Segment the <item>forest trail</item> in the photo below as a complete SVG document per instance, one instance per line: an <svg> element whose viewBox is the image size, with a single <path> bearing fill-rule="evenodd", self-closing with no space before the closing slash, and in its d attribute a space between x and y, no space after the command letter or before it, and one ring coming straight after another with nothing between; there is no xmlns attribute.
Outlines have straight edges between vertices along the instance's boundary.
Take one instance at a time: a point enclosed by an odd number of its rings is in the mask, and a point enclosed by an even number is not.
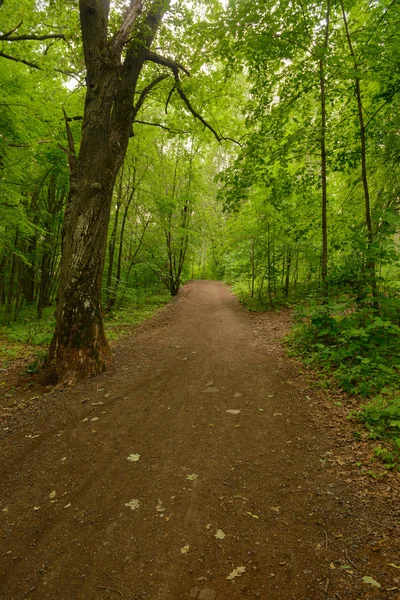
<svg viewBox="0 0 400 600"><path fill-rule="evenodd" d="M244 598L270 600L356 600L372 598L400 599L400 571L390 565L400 563L391 550L395 546L396 506L382 503L382 484L348 479L350 472L338 457L346 451L345 442L333 434L304 378L286 357L280 342L282 315L251 315L242 308L226 286L217 282L193 281L160 314L117 345L115 367L104 375L67 391L59 391L36 400L36 410L23 409L1 428L1 543L0 600L107 600L236 600ZM374 492L381 485L379 498Z"/></svg>

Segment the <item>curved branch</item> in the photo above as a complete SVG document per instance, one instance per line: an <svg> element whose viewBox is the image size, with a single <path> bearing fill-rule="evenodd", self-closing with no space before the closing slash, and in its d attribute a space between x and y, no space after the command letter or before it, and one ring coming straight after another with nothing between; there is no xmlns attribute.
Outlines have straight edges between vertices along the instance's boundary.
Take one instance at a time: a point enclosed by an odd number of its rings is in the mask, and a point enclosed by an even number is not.
<svg viewBox="0 0 400 600"><path fill-rule="evenodd" d="M145 59L157 64L171 68L173 70L175 69L180 70L190 77L190 73L184 66L177 62L157 54L156 52L147 51Z"/></svg>
<svg viewBox="0 0 400 600"><path fill-rule="evenodd" d="M175 85L174 85L169 93L165 107L165 114L168 114L168 109L169 103L173 93L174 92L176 88Z"/></svg>
<svg viewBox="0 0 400 600"><path fill-rule="evenodd" d="M5 53L0 51L0 57L17 62L22 63L28 66L39 70L43 70L42 68L34 63L32 63L23 59L20 59L9 55Z"/></svg>
<svg viewBox="0 0 400 600"><path fill-rule="evenodd" d="M214 135L218 142L221 142L222 139L211 125L193 108L189 100L181 88L181 83L179 79L178 68L173 69L174 73L175 81L176 85L176 89L179 95L186 105L191 114L203 124L205 128L208 128Z"/></svg>
<svg viewBox="0 0 400 600"><path fill-rule="evenodd" d="M139 98L133 110L133 121L143 104L145 99L152 89L159 83L165 79L169 77L169 74L164 73L155 78L152 82L145 87L141 93Z"/></svg>
<svg viewBox="0 0 400 600"><path fill-rule="evenodd" d="M13 34L13 33L19 29L23 23L22 19L17 25L16 27L15 27L11 30L4 34L2 35L6 38ZM1 7L1 3L0 5Z"/></svg>

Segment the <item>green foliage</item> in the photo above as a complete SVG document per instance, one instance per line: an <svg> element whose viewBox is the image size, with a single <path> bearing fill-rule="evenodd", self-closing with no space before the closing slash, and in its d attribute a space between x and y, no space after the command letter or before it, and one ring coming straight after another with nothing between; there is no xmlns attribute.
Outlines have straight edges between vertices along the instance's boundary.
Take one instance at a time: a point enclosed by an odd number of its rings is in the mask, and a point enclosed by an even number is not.
<svg viewBox="0 0 400 600"><path fill-rule="evenodd" d="M400 465L400 396L398 392L386 392L384 391L368 403L361 406L359 410L353 416L365 424L370 432L370 437L381 441L382 443L375 448L374 454L391 467ZM390 446L390 450L385 446L381 444L384 442L388 442Z"/></svg>
<svg viewBox="0 0 400 600"><path fill-rule="evenodd" d="M400 299L395 299L389 302L384 298L380 309L387 312L378 313L372 306L361 307L348 302L320 304L312 303L299 309L296 315L296 324L290 338L290 343L305 359L309 363L318 363L331 372L344 391L365 396L379 393L386 386L395 385L399 378L400 360L398 349L398 342L400 331L399 323Z"/></svg>

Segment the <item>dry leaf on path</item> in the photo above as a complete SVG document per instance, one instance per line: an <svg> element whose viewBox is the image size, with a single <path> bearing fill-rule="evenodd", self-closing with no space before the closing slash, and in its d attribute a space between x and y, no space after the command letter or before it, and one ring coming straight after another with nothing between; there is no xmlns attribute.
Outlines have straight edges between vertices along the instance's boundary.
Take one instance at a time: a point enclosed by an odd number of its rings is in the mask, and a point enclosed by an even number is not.
<svg viewBox="0 0 400 600"><path fill-rule="evenodd" d="M190 546L188 545L186 545L180 549L181 553L184 554L188 553L188 552L190 548Z"/></svg>
<svg viewBox="0 0 400 600"><path fill-rule="evenodd" d="M364 583L366 583L374 587L381 588L381 584L380 584L371 577L369 576L364 576L363 579Z"/></svg>
<svg viewBox="0 0 400 600"><path fill-rule="evenodd" d="M125 506L131 508L132 512L140 507L140 503L139 500L135 499L132 499L131 501L125 504Z"/></svg>
<svg viewBox="0 0 400 600"><path fill-rule="evenodd" d="M140 454L130 454L127 458L128 461L133 462L138 462L140 457Z"/></svg>
<svg viewBox="0 0 400 600"><path fill-rule="evenodd" d="M230 573L226 578L227 580L231 580L242 575L242 574L246 572L246 567L242 566L239 566Z"/></svg>
<svg viewBox="0 0 400 600"><path fill-rule="evenodd" d="M54 490L49 494L49 498L54 498L56 495L56 491Z"/></svg>
<svg viewBox="0 0 400 600"><path fill-rule="evenodd" d="M189 474L191 475L187 475L186 479L190 481L192 481L196 480L199 476L198 474Z"/></svg>
<svg viewBox="0 0 400 600"><path fill-rule="evenodd" d="M259 519L259 516L256 515L251 513L252 512L247 511L246 514L247 514L254 518Z"/></svg>
<svg viewBox="0 0 400 600"><path fill-rule="evenodd" d="M229 409L225 412L227 413L236 415L242 412L241 411L240 409Z"/></svg>
<svg viewBox="0 0 400 600"><path fill-rule="evenodd" d="M221 540L225 539L226 536L224 532L220 529L215 533L215 538L219 540Z"/></svg>

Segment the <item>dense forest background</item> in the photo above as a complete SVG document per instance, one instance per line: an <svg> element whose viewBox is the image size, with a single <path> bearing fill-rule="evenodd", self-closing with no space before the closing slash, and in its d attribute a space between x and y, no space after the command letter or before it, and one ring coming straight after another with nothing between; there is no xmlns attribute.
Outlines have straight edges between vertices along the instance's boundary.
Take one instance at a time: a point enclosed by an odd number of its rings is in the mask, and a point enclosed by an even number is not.
<svg viewBox="0 0 400 600"><path fill-rule="evenodd" d="M221 279L231 284L242 302L254 311L295 305L295 325L289 341L292 351L320 369L322 385L330 385L332 376L343 391L369 399L357 415L380 441L390 439L390 446L378 444L377 452L392 466L400 451L399 351L400 315L399 255L400 143L400 9L397 0L327 0L318 2L253 0L171 2L158 30L155 44L166 58L149 62L140 74L129 145L113 189L102 281L102 307L111 338L150 313L191 278ZM52 336L59 280L64 217L70 193L70 172L80 148L87 75L84 61L78 5L73 2L5 1L0 8L0 317L5 361L22 352L26 343L43 349L31 369L38 367ZM124 11L124 2L113 4L107 27L113 28ZM174 65L178 65L181 75L178 81Z"/></svg>

